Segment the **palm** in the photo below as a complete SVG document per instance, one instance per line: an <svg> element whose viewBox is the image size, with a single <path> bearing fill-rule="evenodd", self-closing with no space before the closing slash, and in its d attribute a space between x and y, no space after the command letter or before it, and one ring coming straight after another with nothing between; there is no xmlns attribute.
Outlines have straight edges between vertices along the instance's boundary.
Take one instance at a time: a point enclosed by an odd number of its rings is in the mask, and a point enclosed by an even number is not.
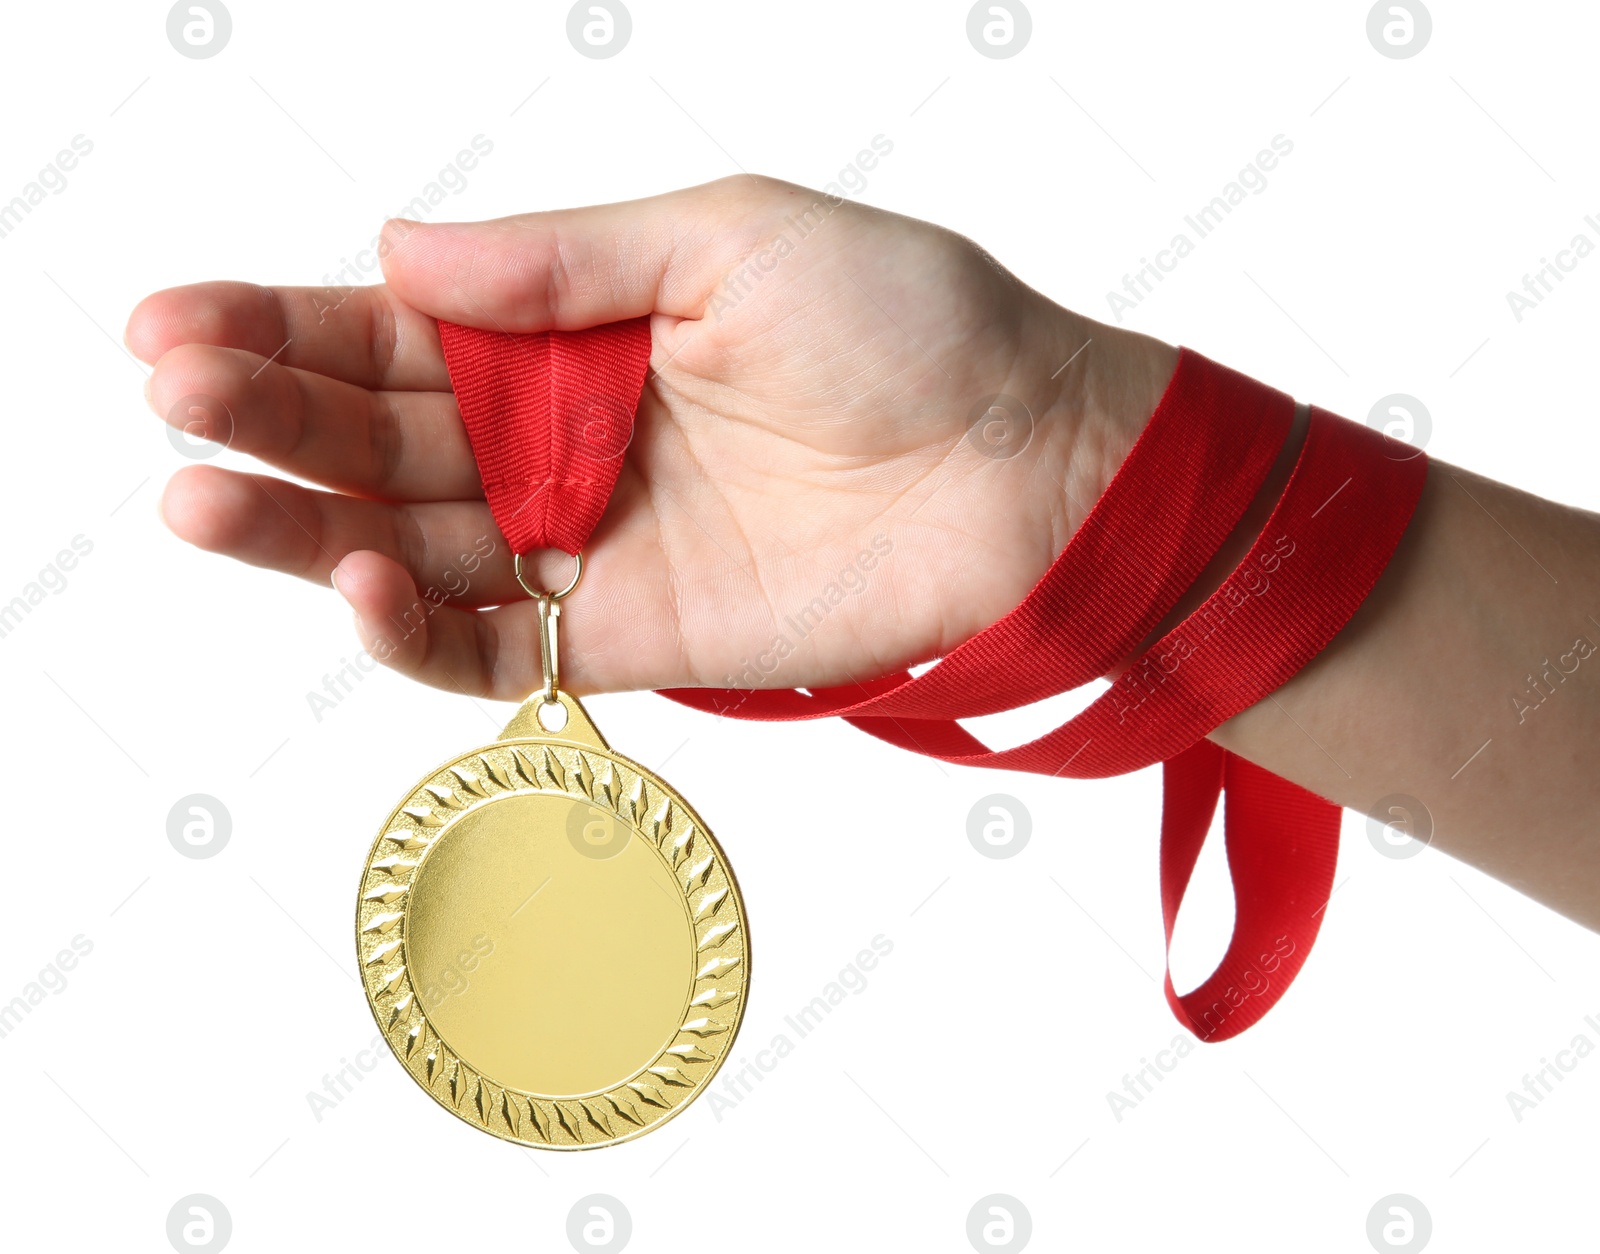
<svg viewBox="0 0 1600 1254"><path fill-rule="evenodd" d="M580 690L687 685L823 685L866 677L941 653L1015 604L1061 546L1073 496L1093 498L1098 470L1070 457L1077 433L1051 374L1082 340L1080 327L953 235L922 224L845 204L834 212L767 272L746 265L751 254L783 232L794 189L766 183L703 203L649 292L654 350L635 433L611 505L587 548L585 581L564 607L564 677ZM585 213L598 259L623 231L601 215L663 213L661 201L409 234L387 261L391 287L361 288L330 312L328 292L207 284L151 296L130 322L129 343L158 364L150 394L158 411L195 392L219 397L234 415L233 446L334 490L318 493L277 480L196 466L176 476L165 501L168 521L185 539L254 563L337 584L358 612L365 645L426 682L512 699L539 686L535 608L517 587L464 438L431 316L518 331L637 315L639 295L577 288L565 300L547 274L536 287L512 265L461 265L538 253L558 216L565 250ZM1023 398L1042 422L1021 455L994 459L966 437L975 404L996 392ZM565 581L571 559L543 553L535 568L550 587ZM483 269L503 277L470 289L457 276ZM541 312L530 291L559 306ZM424 616L416 604L449 599Z"/></svg>

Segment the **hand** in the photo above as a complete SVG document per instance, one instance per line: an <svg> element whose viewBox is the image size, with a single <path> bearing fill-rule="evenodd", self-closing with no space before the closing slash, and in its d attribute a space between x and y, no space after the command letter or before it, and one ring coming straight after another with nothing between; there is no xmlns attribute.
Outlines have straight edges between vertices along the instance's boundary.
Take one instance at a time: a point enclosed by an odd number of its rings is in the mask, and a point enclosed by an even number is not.
<svg viewBox="0 0 1600 1254"><path fill-rule="evenodd" d="M1132 445L1176 365L1175 348L1070 314L1020 282L968 240L928 224L766 179L741 177L641 201L468 224L387 223L382 241L387 285L344 289L268 288L219 281L156 292L133 311L126 341L154 370L146 394L159 415L197 392L223 401L234 419L229 445L330 491L199 464L176 473L161 500L166 523L187 542L252 564L334 584L354 609L361 643L382 662L440 688L517 701L541 685L536 609L513 579L510 554L490 515L445 368L434 319L509 331L579 328L649 313L654 349L635 430L612 501L587 549L583 584L563 605L562 682L576 693L671 686L816 687L868 679L945 653L1017 605L1056 556ZM987 452L983 427L968 437L975 406L994 393L1017 398L1031 410L1034 428ZM572 569L564 553L530 559L530 583L560 588Z"/></svg>

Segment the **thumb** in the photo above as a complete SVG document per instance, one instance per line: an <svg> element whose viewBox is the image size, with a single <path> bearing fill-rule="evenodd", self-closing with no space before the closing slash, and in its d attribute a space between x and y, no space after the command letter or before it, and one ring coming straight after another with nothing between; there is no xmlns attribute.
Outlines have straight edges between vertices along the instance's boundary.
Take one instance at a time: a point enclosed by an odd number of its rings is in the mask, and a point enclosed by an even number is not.
<svg viewBox="0 0 1600 1254"><path fill-rule="evenodd" d="M477 223L422 223L394 218L385 224L380 252L387 284L404 303L433 317L483 329L522 332L578 329L653 313L697 320L727 270L763 241L785 198L780 184L750 176L737 177L644 199L591 207L525 214Z"/></svg>

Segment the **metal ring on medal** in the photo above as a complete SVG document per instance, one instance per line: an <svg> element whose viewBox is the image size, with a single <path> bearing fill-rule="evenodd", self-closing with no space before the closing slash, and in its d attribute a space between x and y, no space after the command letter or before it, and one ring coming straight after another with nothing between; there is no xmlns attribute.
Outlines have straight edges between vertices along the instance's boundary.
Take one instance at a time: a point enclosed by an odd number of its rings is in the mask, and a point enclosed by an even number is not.
<svg viewBox="0 0 1600 1254"><path fill-rule="evenodd" d="M524 706L499 741L450 761L421 782L382 826L363 873L355 926L361 978L377 1023L405 1070L437 1101L466 1122L502 1138L536 1148L580 1151L632 1139L673 1117L707 1086L730 1050L743 1015L749 970L748 934L739 888L719 846L694 811L661 778L609 749L576 700L560 692L569 721L560 733L547 733Z"/></svg>

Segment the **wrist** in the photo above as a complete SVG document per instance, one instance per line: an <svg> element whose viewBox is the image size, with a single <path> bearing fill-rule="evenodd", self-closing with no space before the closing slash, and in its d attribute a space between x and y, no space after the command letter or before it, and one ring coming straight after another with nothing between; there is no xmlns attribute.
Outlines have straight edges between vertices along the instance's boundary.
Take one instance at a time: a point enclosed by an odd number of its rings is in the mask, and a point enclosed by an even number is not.
<svg viewBox="0 0 1600 1254"><path fill-rule="evenodd" d="M997 392L1026 408L1025 416L997 397L990 429L968 428L966 441L987 457L969 462L983 474L982 508L1006 519L1004 528L1020 538L1000 560L981 564L968 580L958 613L948 617L939 651L944 653L1014 608L1045 573L1100 498L1147 425L1175 371L1179 350L1152 338L1095 323L1028 292L1025 305L1014 313L1016 329L1005 348L1010 360ZM918 523L927 524L934 516L924 510Z"/></svg>
<svg viewBox="0 0 1600 1254"><path fill-rule="evenodd" d="M1056 377L1052 404L1040 423L1044 430L1063 445L1061 482L1048 503L1054 550L1059 553L1104 492L1147 425L1175 372L1179 348L1151 337L1106 325L1060 309L1053 323Z"/></svg>

